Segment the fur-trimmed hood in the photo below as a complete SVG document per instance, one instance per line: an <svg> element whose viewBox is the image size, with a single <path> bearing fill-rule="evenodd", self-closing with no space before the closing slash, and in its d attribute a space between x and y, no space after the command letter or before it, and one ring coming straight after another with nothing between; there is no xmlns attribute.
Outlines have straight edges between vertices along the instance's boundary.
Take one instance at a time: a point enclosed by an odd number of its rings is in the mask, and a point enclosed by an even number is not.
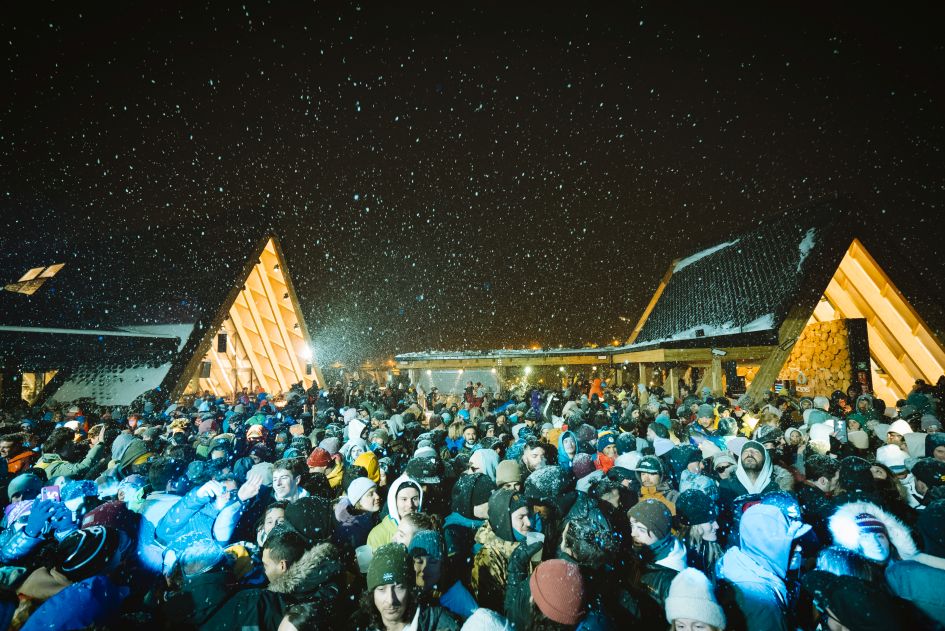
<svg viewBox="0 0 945 631"><path fill-rule="evenodd" d="M286 572L269 585L268 590L275 593L286 594L302 594L314 591L338 575L342 569L338 551L331 543L322 543L306 551L300 559L290 566Z"/></svg>
<svg viewBox="0 0 945 631"><path fill-rule="evenodd" d="M875 504L870 502L852 502L840 506L836 512L830 517L829 524L830 531L836 544L855 552L860 552L861 548L860 540L861 534L856 522L857 515L867 513L882 522L887 531L889 540L892 546L902 559L910 559L916 556L919 552L907 526L899 519Z"/></svg>

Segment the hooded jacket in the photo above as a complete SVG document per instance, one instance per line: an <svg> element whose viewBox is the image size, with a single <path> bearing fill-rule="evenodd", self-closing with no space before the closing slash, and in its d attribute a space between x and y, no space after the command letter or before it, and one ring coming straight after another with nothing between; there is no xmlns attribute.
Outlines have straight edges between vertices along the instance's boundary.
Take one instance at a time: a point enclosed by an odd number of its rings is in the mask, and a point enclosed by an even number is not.
<svg viewBox="0 0 945 631"><path fill-rule="evenodd" d="M95 464L104 448L104 443L99 443L91 448L83 460L77 463L73 463L62 459L60 455L55 453L43 454L36 466L42 469L46 472L47 479L51 480L59 476L64 476L72 478L80 478Z"/></svg>
<svg viewBox="0 0 945 631"><path fill-rule="evenodd" d="M480 472L488 475L494 483L496 480L496 473L499 461L498 453L492 449L478 449L469 456L469 464L475 463L479 468Z"/></svg>
<svg viewBox="0 0 945 631"><path fill-rule="evenodd" d="M718 563L716 573L718 580L730 584L734 590L735 602L748 631L788 631L787 617L789 605L788 594L785 579L794 540L809 529L808 525L797 522L789 522L776 506L758 504L749 508L742 517L739 530L740 542L738 547L730 548Z"/></svg>
<svg viewBox="0 0 945 631"><path fill-rule="evenodd" d="M372 529L367 538L367 544L374 550L383 545L390 543L400 523L400 518L396 498L398 492L406 485L414 485L419 491L419 502L418 511L422 509L423 503L423 491L421 485L403 473L390 485L387 497L387 503L388 513L377 526Z"/></svg>
<svg viewBox="0 0 945 631"><path fill-rule="evenodd" d="M509 560L513 551L519 546L512 525L510 508L512 499L516 494L509 491L499 490L489 502L489 520L476 533L475 540L481 547L474 559L471 577L471 590L479 606L499 611L503 610Z"/></svg>
<svg viewBox="0 0 945 631"><path fill-rule="evenodd" d="M735 470L735 475L721 481L719 486L720 500L724 503L731 504L737 497L750 494L759 494L781 490L773 477L773 466L769 454L762 444L755 441L748 441L742 446L739 456L739 460ZM752 482L744 468L741 458L741 454L750 447L760 451L764 460L762 468L754 482Z"/></svg>
<svg viewBox="0 0 945 631"><path fill-rule="evenodd" d="M197 619L200 629L204 631L229 631L233 629L276 629L290 606L302 602L316 604L320 612L316 619L325 621L327 626L319 628L331 628L331 622L340 589L338 581L342 570L338 550L329 543L322 543L306 551L300 559L290 566L286 572L270 584L267 589L248 589L236 592L203 623L199 624L199 614ZM201 603L202 593L193 593L194 603Z"/></svg>
<svg viewBox="0 0 945 631"><path fill-rule="evenodd" d="M557 442L558 456L558 466L567 471L571 470L573 459L580 452L579 441L576 435L573 431L568 430L561 433ZM568 456L564 447L564 441L566 438L570 438L574 440L575 446L575 452L573 456Z"/></svg>
<svg viewBox="0 0 945 631"><path fill-rule="evenodd" d="M221 509L217 509L212 499L202 497L198 495L199 487L190 491L172 506L157 525L155 533L157 539L173 550L178 544L183 545L192 541L191 536L209 536L222 545L229 543L241 515L243 506L240 501L231 501ZM176 549L179 554L183 549Z"/></svg>
<svg viewBox="0 0 945 631"><path fill-rule="evenodd" d="M31 467L33 462L36 458L37 454L30 450L26 449L7 460L8 471L11 476L15 476L23 472Z"/></svg>

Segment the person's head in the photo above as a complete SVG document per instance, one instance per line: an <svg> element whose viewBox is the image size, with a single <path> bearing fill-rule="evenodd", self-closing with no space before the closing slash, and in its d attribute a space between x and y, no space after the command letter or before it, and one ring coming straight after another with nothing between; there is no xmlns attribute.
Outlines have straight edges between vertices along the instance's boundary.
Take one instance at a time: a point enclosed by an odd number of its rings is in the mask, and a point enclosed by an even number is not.
<svg viewBox="0 0 945 631"><path fill-rule="evenodd" d="M840 464L837 460L826 455L816 454L812 454L806 459L805 466L806 480L827 494L832 494L838 489L840 469Z"/></svg>
<svg viewBox="0 0 945 631"><path fill-rule="evenodd" d="M501 489L492 494L489 500L488 518L489 524L497 536L503 540L512 542L520 540L531 530L532 522L532 515L530 506L527 499L523 494L505 489Z"/></svg>
<svg viewBox="0 0 945 631"><path fill-rule="evenodd" d="M408 552L413 560L416 583L418 587L425 589L431 589L440 582L442 573L442 565L444 557L444 543L440 534L432 530L421 530L416 532L408 546Z"/></svg>
<svg viewBox="0 0 945 631"><path fill-rule="evenodd" d="M617 452L616 437L612 434L605 434L598 439L597 447L599 452L610 458L616 458Z"/></svg>
<svg viewBox="0 0 945 631"><path fill-rule="evenodd" d="M376 483L368 478L362 477L358 477L349 484L346 495L352 507L357 510L370 513L376 513L382 508L382 498L378 492Z"/></svg>
<svg viewBox="0 0 945 631"><path fill-rule="evenodd" d="M519 463L514 460L503 460L498 465L496 471L496 484L499 489L506 489L515 492L521 492L523 487L523 475Z"/></svg>
<svg viewBox="0 0 945 631"><path fill-rule="evenodd" d="M148 470L148 476L151 488L156 492L167 492L173 483L186 473L186 466L184 462L174 458L161 456L154 459L151 463Z"/></svg>
<svg viewBox="0 0 945 631"><path fill-rule="evenodd" d="M463 438L467 446L471 446L475 445L478 439L478 433L477 429L473 426L469 425L463 429Z"/></svg>
<svg viewBox="0 0 945 631"><path fill-rule="evenodd" d="M577 442L572 432L568 432L562 439L562 445L565 452L569 457L573 457L577 452Z"/></svg>
<svg viewBox="0 0 945 631"><path fill-rule="evenodd" d="M672 524L672 515L667 507L663 503L653 499L649 499L638 503L628 511L627 515L630 521L632 541L636 546L650 546L664 539L670 533Z"/></svg>
<svg viewBox="0 0 945 631"><path fill-rule="evenodd" d="M272 485L275 498L280 500L294 497L296 495L301 474L298 470L301 459L282 459L273 464L273 480Z"/></svg>
<svg viewBox="0 0 945 631"><path fill-rule="evenodd" d="M671 624L672 631L723 631L726 626L726 618L723 610L716 600L712 583L702 572L693 568L688 568L679 572L672 580L665 602L665 611L667 619Z"/></svg>
<svg viewBox="0 0 945 631"><path fill-rule="evenodd" d="M641 486L648 488L654 488L658 486L662 480L663 474L663 469L662 464L658 458L654 456L646 456L639 461L636 469Z"/></svg>
<svg viewBox="0 0 945 631"><path fill-rule="evenodd" d="M539 441L530 439L525 445L522 455L522 462L526 469L530 471L538 470L546 465L546 456L544 448Z"/></svg>
<svg viewBox="0 0 945 631"><path fill-rule="evenodd" d="M267 538L262 550L262 562L266 576L271 584L283 576L290 567L303 556L306 550L306 540L293 530L284 527L280 527L273 530Z"/></svg>
<svg viewBox="0 0 945 631"><path fill-rule="evenodd" d="M415 534L419 531L424 530L432 530L434 527L434 523L429 515L421 513L412 513L402 517L394 535L392 541L399 543L409 547Z"/></svg>
<svg viewBox="0 0 945 631"><path fill-rule="evenodd" d="M713 467L716 474L723 480L727 479L732 475L737 464L733 456L727 453L718 454L713 457Z"/></svg>
<svg viewBox="0 0 945 631"><path fill-rule="evenodd" d="M24 449L24 445L26 438L25 434L19 433L14 434L10 434L0 437L0 457L9 459L21 453Z"/></svg>
<svg viewBox="0 0 945 631"><path fill-rule="evenodd" d="M688 527L688 536L697 543L704 541L717 541L718 525L716 520L718 516L718 509L713 499L701 490L695 489L687 489L678 496L676 503L676 517L680 524L684 528Z"/></svg>
<svg viewBox="0 0 945 631"><path fill-rule="evenodd" d="M418 484L412 480L400 485L396 492L395 498L397 513L401 519L410 514L415 513L420 510L420 489Z"/></svg>
<svg viewBox="0 0 945 631"><path fill-rule="evenodd" d="M306 462L310 473L326 473L333 462L331 455L327 450L321 447L317 447L309 455Z"/></svg>
<svg viewBox="0 0 945 631"><path fill-rule="evenodd" d="M285 512L286 502L274 502L266 508L261 525L261 529L267 537L275 527L285 522Z"/></svg>
<svg viewBox="0 0 945 631"><path fill-rule="evenodd" d="M416 603L416 596L414 591L416 574L405 546L399 543L392 543L380 547L376 550L370 564L367 575L367 588L373 613L378 617L376 627L384 628L408 622L412 619Z"/></svg>
<svg viewBox="0 0 945 631"><path fill-rule="evenodd" d="M740 456L740 464L745 471L751 473L760 473L765 463L765 451L764 447L755 441L748 441L742 448Z"/></svg>

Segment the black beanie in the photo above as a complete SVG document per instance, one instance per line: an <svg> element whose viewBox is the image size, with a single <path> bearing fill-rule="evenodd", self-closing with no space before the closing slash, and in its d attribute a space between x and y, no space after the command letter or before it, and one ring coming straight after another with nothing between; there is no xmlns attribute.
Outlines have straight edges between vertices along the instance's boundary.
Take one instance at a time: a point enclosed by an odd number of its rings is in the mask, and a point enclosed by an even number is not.
<svg viewBox="0 0 945 631"><path fill-rule="evenodd" d="M331 500L316 496L310 496L290 502L285 509L285 521L306 540L309 546L328 541L333 534L336 524L335 514Z"/></svg>
<svg viewBox="0 0 945 631"><path fill-rule="evenodd" d="M862 458L855 456L849 456L842 459L840 463L839 483L841 488L845 491L864 491L869 492L874 490L875 486L875 482L871 472L871 466L870 462Z"/></svg>
<svg viewBox="0 0 945 631"><path fill-rule="evenodd" d="M455 485L452 492L451 509L466 518L475 519L473 511L474 507L487 502L495 489L495 485L489 476L481 473L461 475Z"/></svg>
<svg viewBox="0 0 945 631"><path fill-rule="evenodd" d="M705 493L696 489L688 489L678 496L676 503L677 518L685 525L690 526L712 522L718 517L718 510L713 500Z"/></svg>
<svg viewBox="0 0 945 631"><path fill-rule="evenodd" d="M122 536L117 529L101 526L91 526L71 533L61 541L56 549L55 568L64 576L74 583L92 577L105 571L118 553Z"/></svg>

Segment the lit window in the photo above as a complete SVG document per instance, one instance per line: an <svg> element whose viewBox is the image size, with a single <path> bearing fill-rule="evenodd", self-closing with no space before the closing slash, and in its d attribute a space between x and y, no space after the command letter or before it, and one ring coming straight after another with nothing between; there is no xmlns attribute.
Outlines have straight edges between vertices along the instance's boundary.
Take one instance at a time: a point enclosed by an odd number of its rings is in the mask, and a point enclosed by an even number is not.
<svg viewBox="0 0 945 631"><path fill-rule="evenodd" d="M53 277L63 268L65 264L59 263L44 267L32 268L23 275L17 282L6 285L4 289L8 291L30 295L34 294L43 284L47 280Z"/></svg>

